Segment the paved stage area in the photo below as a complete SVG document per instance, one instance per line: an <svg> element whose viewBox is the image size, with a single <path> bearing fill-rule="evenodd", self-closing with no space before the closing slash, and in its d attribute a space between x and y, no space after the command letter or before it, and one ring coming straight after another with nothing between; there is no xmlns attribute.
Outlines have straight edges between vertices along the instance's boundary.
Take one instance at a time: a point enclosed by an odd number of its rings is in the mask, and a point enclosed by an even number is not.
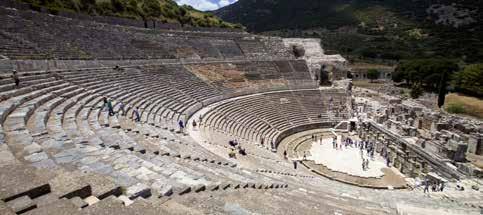
<svg viewBox="0 0 483 215"><path fill-rule="evenodd" d="M332 143L332 138L323 138L321 142L319 141L313 142L310 151L310 155L306 156L308 160L313 160L317 164L321 164L334 171L346 173L352 175L364 177L382 177L384 174L381 169L386 167L384 159L375 153L374 155L374 159L370 159L365 150L363 150L363 154L364 158L369 159L369 167L365 172L362 168L362 160L360 150L357 148L348 146L347 148L343 146L342 149L334 149Z"/></svg>

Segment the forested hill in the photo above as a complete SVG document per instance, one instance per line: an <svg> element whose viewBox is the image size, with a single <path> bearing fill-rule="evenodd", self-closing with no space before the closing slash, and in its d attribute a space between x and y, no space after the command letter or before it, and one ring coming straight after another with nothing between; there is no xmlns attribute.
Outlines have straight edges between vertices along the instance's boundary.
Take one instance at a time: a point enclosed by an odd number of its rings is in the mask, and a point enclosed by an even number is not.
<svg viewBox="0 0 483 215"><path fill-rule="evenodd" d="M475 62L483 60L482 25L482 13L479 7L483 4L483 0L465 0L461 1L447 0L434 1L430 0L307 0L301 1L287 0L239 0L238 2L213 12L225 21L240 23L247 27L250 31L267 33L272 35L322 37L324 47L331 52L337 52L354 59L371 59L394 60L424 57L441 57L461 59L468 62Z"/></svg>
<svg viewBox="0 0 483 215"><path fill-rule="evenodd" d="M185 25L189 25L197 27L211 27L234 28L241 28L242 26L226 22L210 13L201 12L189 6L179 6L172 0L16 0L22 2L29 3L34 10L37 7L46 7L50 12L63 11L68 11L81 13L85 13L91 15L112 16L135 19L156 20L166 23L179 23Z"/></svg>

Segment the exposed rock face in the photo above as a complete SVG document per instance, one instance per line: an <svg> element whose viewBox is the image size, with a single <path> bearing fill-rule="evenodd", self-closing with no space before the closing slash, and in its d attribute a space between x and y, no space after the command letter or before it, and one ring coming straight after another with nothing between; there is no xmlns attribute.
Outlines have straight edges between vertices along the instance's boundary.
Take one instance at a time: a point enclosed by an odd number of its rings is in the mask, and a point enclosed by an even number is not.
<svg viewBox="0 0 483 215"><path fill-rule="evenodd" d="M451 26L457 28L477 22L472 16L475 14L479 14L477 10L471 10L464 8L460 8L454 3L450 5L436 4L431 5L426 11L429 15L435 16L435 23L438 24Z"/></svg>

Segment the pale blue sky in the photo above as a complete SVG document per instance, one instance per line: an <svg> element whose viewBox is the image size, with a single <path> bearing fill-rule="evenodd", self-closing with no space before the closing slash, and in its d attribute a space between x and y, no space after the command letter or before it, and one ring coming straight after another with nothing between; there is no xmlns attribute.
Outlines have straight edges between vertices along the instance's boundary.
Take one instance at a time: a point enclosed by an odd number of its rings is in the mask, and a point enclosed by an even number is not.
<svg viewBox="0 0 483 215"><path fill-rule="evenodd" d="M215 10L219 8L233 3L237 1L238 0L174 0L180 5L184 5L182 4L190 5L199 10L206 11L211 10Z"/></svg>

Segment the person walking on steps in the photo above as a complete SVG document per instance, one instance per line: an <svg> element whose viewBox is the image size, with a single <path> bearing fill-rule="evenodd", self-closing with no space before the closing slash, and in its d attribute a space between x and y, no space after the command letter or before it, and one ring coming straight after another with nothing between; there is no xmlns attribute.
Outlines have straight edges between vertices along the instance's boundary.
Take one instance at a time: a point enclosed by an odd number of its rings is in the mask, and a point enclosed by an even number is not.
<svg viewBox="0 0 483 215"><path fill-rule="evenodd" d="M12 76L11 76L15 84L15 87L18 88L19 88L20 84L20 82L19 78L17 74L17 71L15 70L12 71Z"/></svg>
<svg viewBox="0 0 483 215"><path fill-rule="evenodd" d="M285 161L287 158L287 152L288 151L284 150L283 154Z"/></svg>
<svg viewBox="0 0 483 215"><path fill-rule="evenodd" d="M125 116L125 106L123 102L120 102L119 107L118 114L121 113L121 116Z"/></svg>
<svg viewBox="0 0 483 215"><path fill-rule="evenodd" d="M178 125L179 125L180 133L183 133L184 128L184 124L182 120L179 120Z"/></svg>
<svg viewBox="0 0 483 215"><path fill-rule="evenodd" d="M424 193L428 192L429 194L429 182L430 181L426 180L424 182L424 192L423 190Z"/></svg>
<svg viewBox="0 0 483 215"><path fill-rule="evenodd" d="M193 129L195 129L197 125L196 120L194 120L193 119L192 124Z"/></svg>
<svg viewBox="0 0 483 215"><path fill-rule="evenodd" d="M102 110L101 111L105 110L103 109L108 107L107 106L108 101L107 97L103 97L103 103Z"/></svg>
<svg viewBox="0 0 483 215"><path fill-rule="evenodd" d="M135 122L140 122L140 116L138 108L136 107L133 112L134 112L135 118Z"/></svg>
<svg viewBox="0 0 483 215"><path fill-rule="evenodd" d="M109 116L113 116L115 115L112 104L112 100L109 99L107 103L108 113L109 111Z"/></svg>

